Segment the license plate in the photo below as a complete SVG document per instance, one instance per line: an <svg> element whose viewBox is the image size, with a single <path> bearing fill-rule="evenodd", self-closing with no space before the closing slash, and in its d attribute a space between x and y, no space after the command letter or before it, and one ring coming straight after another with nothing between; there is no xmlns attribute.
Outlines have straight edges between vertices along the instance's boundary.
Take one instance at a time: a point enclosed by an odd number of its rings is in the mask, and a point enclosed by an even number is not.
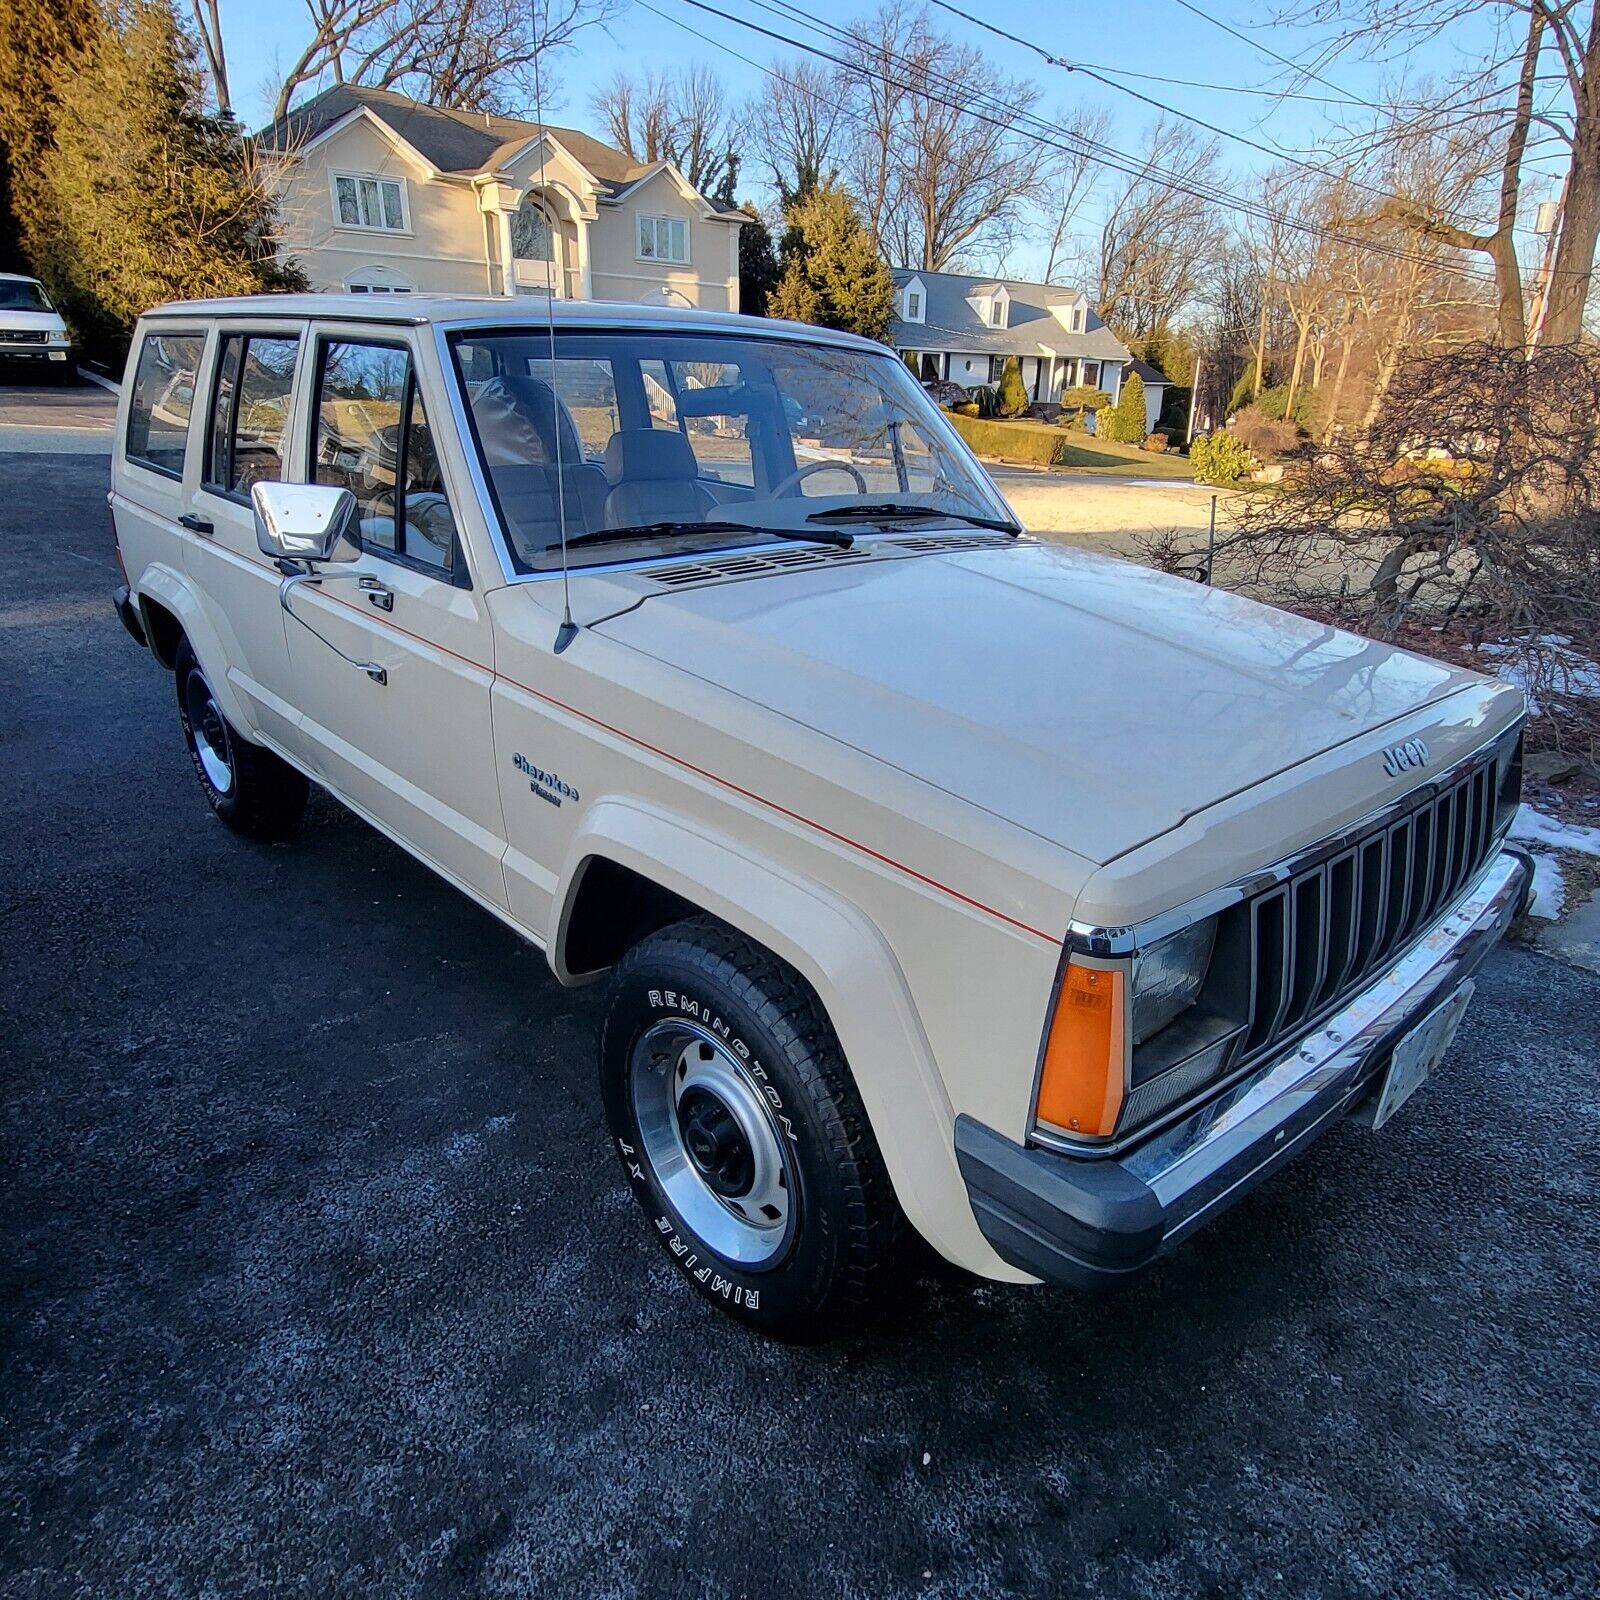
<svg viewBox="0 0 1600 1600"><path fill-rule="evenodd" d="M1421 1022L1401 1038L1395 1046L1373 1117L1373 1129L1381 1128L1425 1080L1449 1048L1476 987L1470 978Z"/></svg>

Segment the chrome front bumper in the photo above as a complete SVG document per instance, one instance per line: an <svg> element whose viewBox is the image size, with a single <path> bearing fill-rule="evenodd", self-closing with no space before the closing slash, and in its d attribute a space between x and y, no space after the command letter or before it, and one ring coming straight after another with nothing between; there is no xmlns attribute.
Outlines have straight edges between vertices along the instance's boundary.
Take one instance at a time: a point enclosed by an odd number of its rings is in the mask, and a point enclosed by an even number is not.
<svg viewBox="0 0 1600 1600"><path fill-rule="evenodd" d="M1226 1089L1211 1102L1116 1158L1080 1157L1019 1145L965 1114L956 1121L956 1152L979 1227L1003 1260L1048 1282L1095 1288L1124 1280L1194 1231L1368 1097L1398 1038L1443 1000L1480 966L1523 905L1530 876L1526 862L1504 850L1493 858L1455 907L1379 978L1290 1050Z"/></svg>

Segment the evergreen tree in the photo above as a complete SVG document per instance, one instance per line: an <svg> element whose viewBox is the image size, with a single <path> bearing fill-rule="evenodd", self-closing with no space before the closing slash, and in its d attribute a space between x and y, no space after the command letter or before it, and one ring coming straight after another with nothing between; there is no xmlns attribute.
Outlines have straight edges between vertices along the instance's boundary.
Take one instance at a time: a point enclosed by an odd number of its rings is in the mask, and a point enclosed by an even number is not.
<svg viewBox="0 0 1600 1600"><path fill-rule="evenodd" d="M765 316L769 299L779 280L780 270L770 230L747 201L742 208L750 218L740 229L739 252L740 308L745 314Z"/></svg>
<svg viewBox="0 0 1600 1600"><path fill-rule="evenodd" d="M1000 416L1010 418L1022 416L1029 409L1030 399L1021 376L1019 358L1012 356L1005 359L997 392L997 408Z"/></svg>
<svg viewBox="0 0 1600 1600"><path fill-rule="evenodd" d="M76 58L104 28L104 18L94 0L0 0L0 269L37 268L36 261L53 225L53 212L38 178L43 159L52 142L58 106L54 78L60 63Z"/></svg>
<svg viewBox="0 0 1600 1600"><path fill-rule="evenodd" d="M303 275L277 261L272 237L276 204L234 122L206 114L194 43L179 23L170 0L118 0L79 48L58 61L50 74L53 139L39 159L36 199L43 221L29 245L35 265L88 345L110 354L123 345L138 313L165 300L303 287Z"/></svg>
<svg viewBox="0 0 1600 1600"><path fill-rule="evenodd" d="M1131 444L1142 443L1146 435L1146 412L1144 383L1138 373L1132 371L1125 379L1115 407L1099 414L1102 421L1109 423L1108 433L1112 440Z"/></svg>
<svg viewBox="0 0 1600 1600"><path fill-rule="evenodd" d="M892 280L850 198L840 189L828 184L790 208L781 248L782 277L768 300L768 314L856 333L882 342L888 339L894 296Z"/></svg>

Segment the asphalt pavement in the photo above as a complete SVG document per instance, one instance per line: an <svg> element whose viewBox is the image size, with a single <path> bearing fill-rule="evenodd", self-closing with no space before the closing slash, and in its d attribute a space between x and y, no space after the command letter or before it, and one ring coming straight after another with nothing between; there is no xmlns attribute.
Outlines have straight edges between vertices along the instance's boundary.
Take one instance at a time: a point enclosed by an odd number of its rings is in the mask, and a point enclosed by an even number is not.
<svg viewBox="0 0 1600 1600"><path fill-rule="evenodd" d="M813 1352L764 1344L704 1308L659 1258L606 1145L593 1080L597 995L560 990L536 953L322 795L295 845L250 846L209 817L182 748L170 680L116 623L103 455L0 454L0 1377L0 1592L8 1597L279 1596L1086 1596L1591 1597L1600 1592L1596 1184L1600 979L1520 947L1496 955L1444 1067L1380 1135L1344 1125L1124 1295L1097 1300L931 1275L867 1335Z"/></svg>

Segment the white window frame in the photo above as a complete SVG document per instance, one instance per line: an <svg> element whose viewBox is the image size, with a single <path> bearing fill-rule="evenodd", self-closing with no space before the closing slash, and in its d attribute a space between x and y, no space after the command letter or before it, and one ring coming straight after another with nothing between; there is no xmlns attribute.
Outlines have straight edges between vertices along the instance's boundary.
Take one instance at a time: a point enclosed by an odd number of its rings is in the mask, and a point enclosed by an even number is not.
<svg viewBox="0 0 1600 1600"><path fill-rule="evenodd" d="M341 230L404 236L412 233L407 181L403 176L386 175L330 170L330 194L334 227ZM355 184L370 183L380 186L380 208L382 204L381 185L393 185L398 190L402 226L394 228L384 223L376 224L344 221L341 213L339 199L339 183L342 178ZM357 209L360 204L358 187Z"/></svg>
<svg viewBox="0 0 1600 1600"><path fill-rule="evenodd" d="M989 307L989 325L994 328L1002 328L1006 326L1006 304L1004 299L997 295L991 299Z"/></svg>
<svg viewBox="0 0 1600 1600"><path fill-rule="evenodd" d="M924 319L923 293L919 290L914 288L908 288L906 292L906 305L905 320L912 322L921 323Z"/></svg>
<svg viewBox="0 0 1600 1600"><path fill-rule="evenodd" d="M690 264L690 226L688 218L641 212L636 214L636 261L665 266L686 266ZM681 256L665 255L660 252L661 232L663 224L666 228L669 241L673 227L681 229L683 238L683 252ZM645 230L648 223L652 231L653 253L645 253Z"/></svg>
<svg viewBox="0 0 1600 1600"><path fill-rule="evenodd" d="M1072 308L1071 319L1071 332L1080 334L1086 332L1086 308L1083 304Z"/></svg>

